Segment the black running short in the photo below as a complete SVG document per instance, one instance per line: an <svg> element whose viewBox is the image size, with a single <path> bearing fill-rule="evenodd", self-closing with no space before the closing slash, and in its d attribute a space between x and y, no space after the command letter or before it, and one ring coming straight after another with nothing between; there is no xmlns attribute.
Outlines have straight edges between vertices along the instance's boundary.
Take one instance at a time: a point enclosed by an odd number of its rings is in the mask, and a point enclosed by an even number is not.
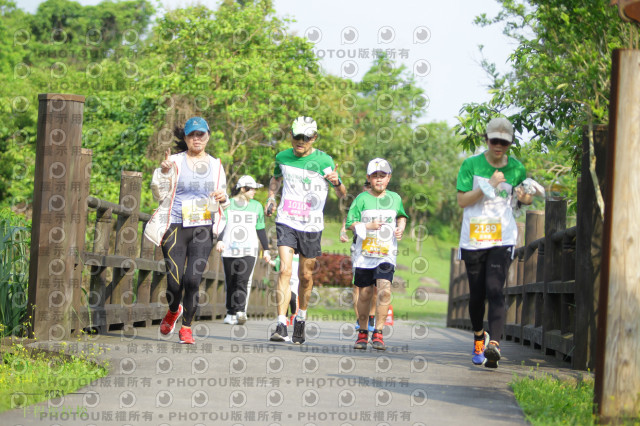
<svg viewBox="0 0 640 426"><path fill-rule="evenodd" d="M284 246L293 248L294 252L306 258L315 258L321 256L321 239L322 231L316 232L308 232L300 231L280 223L276 223L277 242L277 246Z"/></svg>
<svg viewBox="0 0 640 426"><path fill-rule="evenodd" d="M394 274L395 268L391 263L386 262L380 264L374 268L362 268L356 267L354 273L354 285L358 287L368 287L376 284L377 279L383 279L392 282Z"/></svg>

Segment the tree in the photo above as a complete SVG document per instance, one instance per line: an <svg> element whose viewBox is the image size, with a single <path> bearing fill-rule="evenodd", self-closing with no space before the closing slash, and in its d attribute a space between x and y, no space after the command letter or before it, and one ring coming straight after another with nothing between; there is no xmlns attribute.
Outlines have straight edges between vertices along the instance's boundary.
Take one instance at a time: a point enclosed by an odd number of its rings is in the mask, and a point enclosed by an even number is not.
<svg viewBox="0 0 640 426"><path fill-rule="evenodd" d="M192 113L204 116L213 130L210 145L212 154L221 158L231 181L243 174L250 174L266 180L272 171L273 154L265 155L279 142L288 140L286 130L295 116L305 113L305 101L313 92L318 76L317 60L307 40L287 34L285 22L275 18L269 2L258 1L242 5L231 2L223 3L215 13L203 7L176 10L162 16L144 53L158 65L147 64L143 86L171 99L178 106L167 113L166 123L182 122Z"/></svg>
<svg viewBox="0 0 640 426"><path fill-rule="evenodd" d="M356 179L349 189L352 194L359 193L366 174L366 166L372 158L380 157L388 159L393 166L393 175L388 189L400 193L407 213L412 217L411 226L415 228L421 225L427 227L429 233L444 237L450 236L459 223L460 213L456 200L455 181L460 159L460 151L456 143L454 133L445 123L418 124L428 106L428 99L423 90L415 85L412 76L408 75L404 66L397 66L385 56L377 58L358 86L358 97L355 112L354 134L358 139L353 149L354 163L353 174Z"/></svg>
<svg viewBox="0 0 640 426"><path fill-rule="evenodd" d="M128 91L124 86L118 91L108 91L109 82L115 82L122 73L122 66L117 67L117 72L109 74L109 63L116 63L139 46L154 9L144 0L136 0L117 3L106 1L96 6L83 6L67 0L48 0L40 5L36 14L30 15L16 8L14 3L4 0L0 0L0 30L9 36L1 37L0 62L0 112L1 118L0 133L0 203L21 209L32 200L33 180L27 178L34 174L38 94L49 92L77 93L87 96L84 132L88 147L96 148L94 141L110 140L122 143L122 133L114 134L117 129L124 130L123 122L130 123L136 115L120 114L121 108L111 108L112 104L119 106ZM117 149L96 149L93 154L98 166L94 170L93 189L107 197L117 193L120 165L145 160L145 152L124 162ZM112 96L109 110L104 112L103 121L91 113L98 102L104 111L107 94Z"/></svg>
<svg viewBox="0 0 640 426"><path fill-rule="evenodd" d="M574 172L578 171L580 161L582 125L606 123L608 119L609 81L612 51L616 48L638 46L640 39L637 27L625 24L618 18L616 9L601 1L586 2L579 0L499 0L503 10L491 19L484 14L476 18L476 23L483 26L499 23L504 24L504 34L519 43L509 59L512 70L503 75L498 73L494 64L482 62L491 79L490 90L493 99L483 104L467 104L463 106L457 130L463 137L462 143L465 149L472 151L483 143L482 136L484 125L489 119L499 114L508 115L518 132L531 131L536 148L542 151L559 149L571 155Z"/></svg>
<svg viewBox="0 0 640 426"><path fill-rule="evenodd" d="M14 44L10 37L1 39L0 66L4 71L0 76L0 142L0 205L30 203L34 183L25 177L34 173L38 92L78 93L86 97L83 121L83 146L94 150L90 192L110 201L117 201L121 170L143 171L146 187L165 150L173 144L172 127L183 124L190 115L206 117L213 133L207 151L223 161L231 185L241 174L249 174L266 184L273 171L275 153L290 146L289 125L298 114L312 116L319 124L320 138L316 147L335 157L341 176L353 195L360 192L367 162L376 156L390 158L396 172L390 188L405 196L405 204L437 231L446 224L449 190L439 190L440 174L446 164L455 164L457 151L449 148L440 153L438 143L450 144L452 134L444 125L418 126L429 102L407 72L384 57L377 58L361 84L322 72L309 42L288 32L288 22L275 16L271 0L223 1L215 11L201 6L169 11L149 26L153 9L143 0L133 0L115 3L106 1L95 6L82 6L67 0L46 0L33 15L24 13L6 0L0 0L0 33L17 34L25 40ZM151 211L155 206L149 191L142 191L141 211ZM331 194L327 211L338 211L337 200ZM428 202L413 199L416 191L426 194ZM441 181L453 182L450 176Z"/></svg>

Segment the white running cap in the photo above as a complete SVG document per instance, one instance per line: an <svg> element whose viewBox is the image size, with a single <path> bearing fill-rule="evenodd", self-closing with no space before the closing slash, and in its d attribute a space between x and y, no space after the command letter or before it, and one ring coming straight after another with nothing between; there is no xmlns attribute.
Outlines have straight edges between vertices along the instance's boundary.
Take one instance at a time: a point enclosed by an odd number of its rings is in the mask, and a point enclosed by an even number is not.
<svg viewBox="0 0 640 426"><path fill-rule="evenodd" d="M240 177L237 183L236 188L242 188L244 187L255 188L255 189L263 187L263 185L256 182L254 178L248 175L243 175L245 176Z"/></svg>
<svg viewBox="0 0 640 426"><path fill-rule="evenodd" d="M293 121L291 129L293 137L301 134L310 138L314 136L317 132L317 123L313 118L304 116L299 116Z"/></svg>
<svg viewBox="0 0 640 426"><path fill-rule="evenodd" d="M380 158L375 158L369 162L367 169L367 175L371 175L377 171L383 172L387 174L391 174L392 170L391 166L387 160Z"/></svg>

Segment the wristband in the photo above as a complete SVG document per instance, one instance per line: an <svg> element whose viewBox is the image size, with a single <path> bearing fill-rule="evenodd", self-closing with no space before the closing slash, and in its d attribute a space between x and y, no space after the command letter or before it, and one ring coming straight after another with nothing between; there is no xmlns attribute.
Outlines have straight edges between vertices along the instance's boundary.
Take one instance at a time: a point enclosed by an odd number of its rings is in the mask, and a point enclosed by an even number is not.
<svg viewBox="0 0 640 426"><path fill-rule="evenodd" d="M267 200L267 202L272 201L276 202L275 201L277 200L273 197L268 197Z"/></svg>
<svg viewBox="0 0 640 426"><path fill-rule="evenodd" d="M338 187L342 185L342 182L340 178L339 179L339 183L336 185L335 186L332 182L333 187Z"/></svg>

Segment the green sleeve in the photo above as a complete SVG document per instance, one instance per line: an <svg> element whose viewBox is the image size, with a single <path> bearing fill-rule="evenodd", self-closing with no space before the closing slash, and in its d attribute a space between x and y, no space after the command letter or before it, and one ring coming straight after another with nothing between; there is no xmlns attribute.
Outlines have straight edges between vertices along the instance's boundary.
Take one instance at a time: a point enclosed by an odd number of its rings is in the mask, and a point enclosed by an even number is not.
<svg viewBox="0 0 640 426"><path fill-rule="evenodd" d="M325 171L326 168L330 168L331 170L335 170L335 164L331 156L325 152L320 150L316 150L317 155L311 158L309 166L309 170L313 170L316 171L323 176L326 174Z"/></svg>
<svg viewBox="0 0 640 426"><path fill-rule="evenodd" d="M457 185L456 187L458 191L467 192L471 191L473 188L473 169L469 158L463 161L463 163L460 168L457 179Z"/></svg>
<svg viewBox="0 0 640 426"><path fill-rule="evenodd" d="M282 175L282 174L279 163L277 160L277 156L273 172L273 176L277 178L281 177Z"/></svg>
<svg viewBox="0 0 640 426"><path fill-rule="evenodd" d="M409 217L405 211L403 205L402 201L399 195L397 195L398 199L397 205L398 205L396 216L396 218L400 216L407 217L405 218L409 219Z"/></svg>
<svg viewBox="0 0 640 426"><path fill-rule="evenodd" d="M330 166L332 170L335 170L335 163L332 157L327 154L329 166Z"/></svg>
<svg viewBox="0 0 640 426"><path fill-rule="evenodd" d="M526 170L524 166L520 162L519 172L517 180L516 186L523 182L526 178Z"/></svg>
<svg viewBox="0 0 640 426"><path fill-rule="evenodd" d="M353 224L361 221L361 217L362 209L360 205L360 197L356 197L356 198L351 205L346 219L345 228L347 229Z"/></svg>
<svg viewBox="0 0 640 426"><path fill-rule="evenodd" d="M256 230L258 230L265 229L264 210L262 205L258 202L254 200L255 202L255 209L257 214L256 225Z"/></svg>
<svg viewBox="0 0 640 426"><path fill-rule="evenodd" d="M286 151L282 151L276 155L275 160L273 175L274 177L278 178L282 176L282 171L280 167L282 163L282 158Z"/></svg>

